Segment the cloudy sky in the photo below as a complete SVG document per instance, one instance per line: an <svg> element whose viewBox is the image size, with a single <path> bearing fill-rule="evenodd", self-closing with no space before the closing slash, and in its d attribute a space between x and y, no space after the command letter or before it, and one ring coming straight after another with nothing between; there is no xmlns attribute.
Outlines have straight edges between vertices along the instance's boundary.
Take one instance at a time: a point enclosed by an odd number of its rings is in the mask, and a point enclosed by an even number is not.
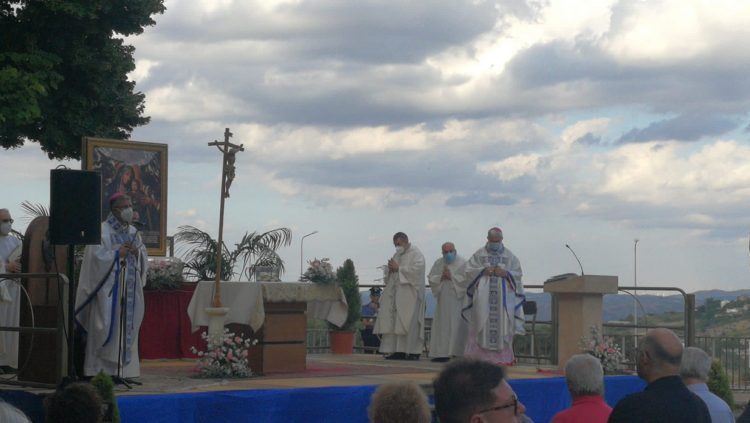
<svg viewBox="0 0 750 423"><path fill-rule="evenodd" d="M522 261L525 284L539 284L552 275L579 271L566 243L579 255L586 273L618 275L622 286L634 283L634 239L637 243L637 285L678 286L686 290L747 288L750 275L748 248L750 196L750 50L742 47L750 35L750 3L733 1L641 0L617 1L429 0L399 1L263 0L165 0L167 11L144 34L128 39L136 48L137 69L131 75L146 98L151 123L136 130L131 139L169 144L168 228L191 224L217 234L221 154L206 145L229 127L246 151L237 155L237 176L227 203L225 240L236 243L244 232L286 226L294 231L294 244L280 252L287 263L286 280L295 280L300 270L300 237L308 232L320 232L305 239L304 260L328 256L336 266L352 257L363 284L378 278L378 267L393 253L391 234L404 230L432 264L444 240L454 241L460 254L469 255L483 244L488 227L503 227L506 244ZM56 166L34 145L0 153L7 189L3 202L18 216L20 201L48 202L48 169Z"/></svg>

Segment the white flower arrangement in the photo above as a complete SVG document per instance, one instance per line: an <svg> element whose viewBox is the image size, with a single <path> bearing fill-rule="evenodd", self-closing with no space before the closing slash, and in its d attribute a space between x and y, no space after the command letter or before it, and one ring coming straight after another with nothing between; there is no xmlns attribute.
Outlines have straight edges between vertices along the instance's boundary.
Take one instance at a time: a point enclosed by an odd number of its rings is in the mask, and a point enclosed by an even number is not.
<svg viewBox="0 0 750 423"><path fill-rule="evenodd" d="M244 338L241 334L230 333L225 327L222 337L219 339L214 339L204 332L200 335L207 343L207 347L206 351L199 351L196 347L191 347L191 351L199 357L197 364L197 368L201 377L212 378L241 377L248 377L254 375L248 364L249 347L258 343L257 339L252 340Z"/></svg>
<svg viewBox="0 0 750 423"><path fill-rule="evenodd" d="M595 324L590 331L590 338L583 337L580 344L583 351L588 353L600 360L603 369L605 373L617 373L621 371L624 360L624 354L621 349L621 347L614 342L613 338L609 337L604 337L601 335L598 327Z"/></svg>
<svg viewBox="0 0 750 423"><path fill-rule="evenodd" d="M320 284L329 284L335 281L336 277L328 258L319 259L315 258L314 260L308 262L309 266L303 275L302 280L309 281Z"/></svg>
<svg viewBox="0 0 750 423"><path fill-rule="evenodd" d="M178 289L183 281L182 271L183 273L184 263L178 258L174 257L149 257L148 262L147 284L146 289Z"/></svg>

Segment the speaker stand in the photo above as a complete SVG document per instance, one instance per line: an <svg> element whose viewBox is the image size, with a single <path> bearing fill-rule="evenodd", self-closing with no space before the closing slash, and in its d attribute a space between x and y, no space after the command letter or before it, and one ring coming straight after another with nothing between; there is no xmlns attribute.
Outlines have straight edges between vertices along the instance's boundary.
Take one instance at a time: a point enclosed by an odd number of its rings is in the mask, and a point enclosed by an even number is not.
<svg viewBox="0 0 750 423"><path fill-rule="evenodd" d="M68 318L66 323L68 327L67 334L68 351L67 364L67 370L68 378L73 381L77 380L77 376L74 361L75 339L74 341L75 319L75 305L77 285L75 278L74 260L75 254L75 244L68 244L67 268L68 280Z"/></svg>
<svg viewBox="0 0 750 423"><path fill-rule="evenodd" d="M112 380L114 384L118 385L122 385L126 387L128 389L132 389L132 385L142 385L142 383L133 379L119 376L111 376Z"/></svg>

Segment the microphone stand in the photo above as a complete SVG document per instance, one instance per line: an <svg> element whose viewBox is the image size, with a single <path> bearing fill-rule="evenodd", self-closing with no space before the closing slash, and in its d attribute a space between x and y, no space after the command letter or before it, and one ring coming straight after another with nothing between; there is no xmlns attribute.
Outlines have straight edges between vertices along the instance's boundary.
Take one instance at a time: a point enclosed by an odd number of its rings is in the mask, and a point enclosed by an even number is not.
<svg viewBox="0 0 750 423"><path fill-rule="evenodd" d="M578 263L581 271L581 276L584 276L584 271L581 263L578 257L571 247L567 244L564 245L571 251Z"/></svg>
<svg viewBox="0 0 750 423"><path fill-rule="evenodd" d="M127 257L120 260L121 268L119 289L120 293L119 310L118 358L117 363L117 375L113 377L114 384L122 384L128 389L132 389L132 385L142 385L141 382L122 376L122 371L123 367L122 358L125 341L125 331L127 327L127 294L128 292L126 284L127 268ZM140 238L137 226L133 225L136 230L134 237L134 241ZM140 255L137 251L136 261L140 259ZM141 242L137 249L140 248ZM129 254L133 254L131 251Z"/></svg>

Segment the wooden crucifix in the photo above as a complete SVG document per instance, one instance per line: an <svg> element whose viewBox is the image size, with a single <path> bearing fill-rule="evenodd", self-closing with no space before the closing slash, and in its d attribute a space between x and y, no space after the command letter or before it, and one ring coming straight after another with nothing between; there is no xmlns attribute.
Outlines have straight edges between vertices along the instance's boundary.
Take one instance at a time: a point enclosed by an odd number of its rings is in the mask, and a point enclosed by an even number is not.
<svg viewBox="0 0 750 423"><path fill-rule="evenodd" d="M244 151L243 145L230 144L229 140L233 135L227 127L224 133L224 142L214 141L207 144L210 146L216 146L223 154L222 177L220 204L220 217L216 256L215 286L212 307L222 307L221 300L220 286L222 263L223 239L223 233L224 211L225 199L229 197L229 189L235 177L235 167L236 153L240 151Z"/></svg>

